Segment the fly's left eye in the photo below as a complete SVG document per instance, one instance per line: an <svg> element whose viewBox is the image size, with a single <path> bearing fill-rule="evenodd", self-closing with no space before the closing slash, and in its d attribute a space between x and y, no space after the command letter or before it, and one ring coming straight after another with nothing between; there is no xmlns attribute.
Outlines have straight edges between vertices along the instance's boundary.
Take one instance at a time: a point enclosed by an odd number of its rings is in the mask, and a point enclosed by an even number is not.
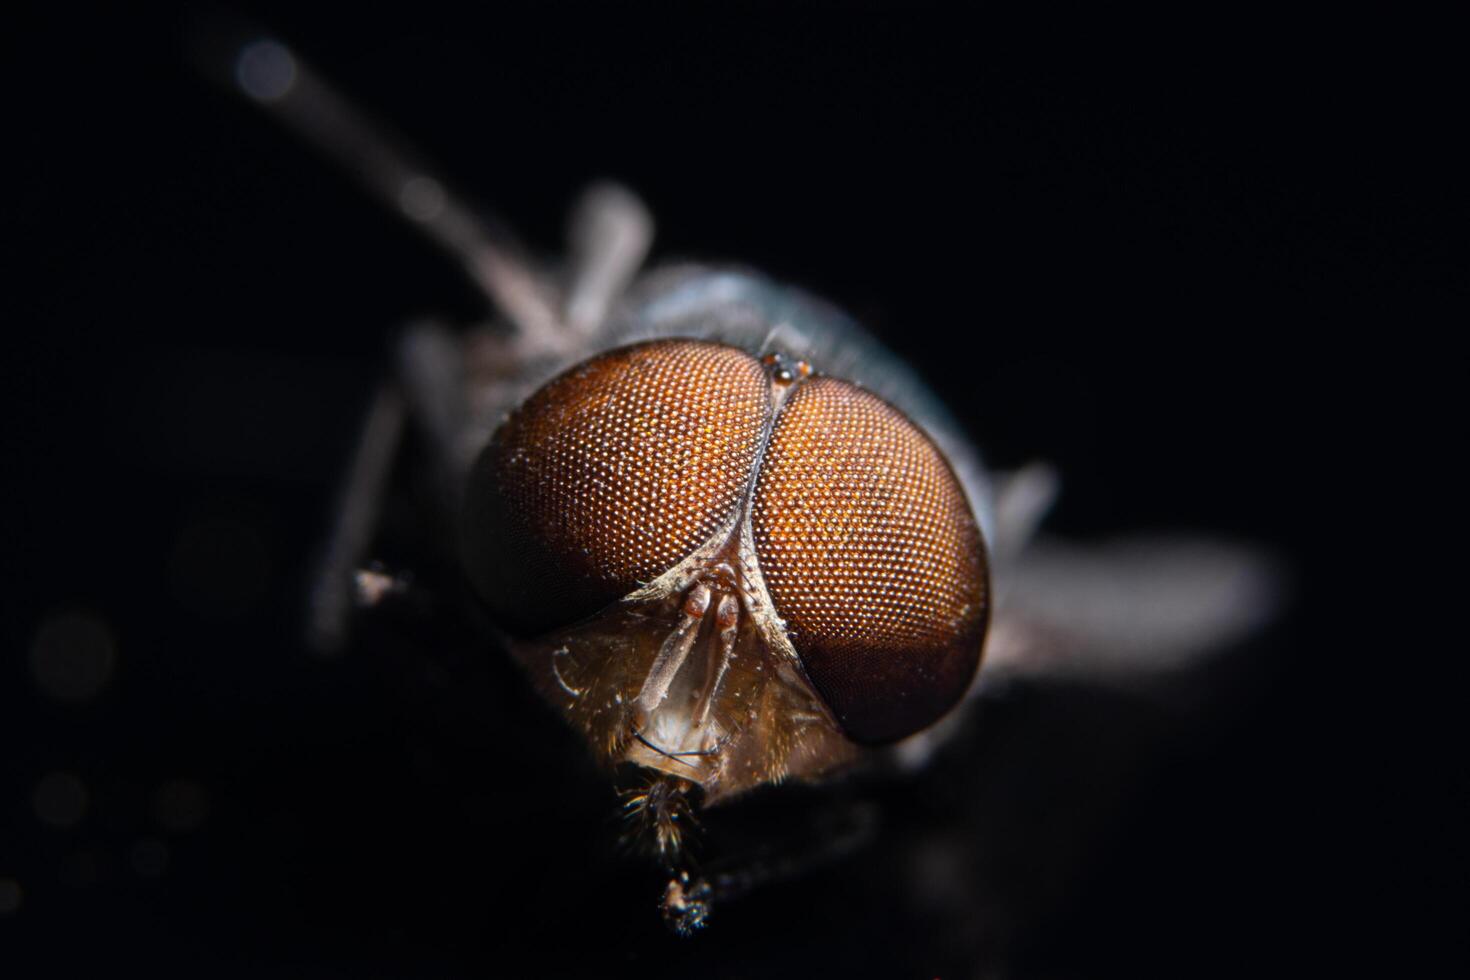
<svg viewBox="0 0 1470 980"><path fill-rule="evenodd" d="M982 538L965 495L948 462L927 435L898 410L872 394L841 380L819 377L797 387L778 415L751 509L757 555L773 601L808 675L849 736L860 742L882 743L916 732L940 718L964 695L978 666L987 621L988 575Z"/></svg>

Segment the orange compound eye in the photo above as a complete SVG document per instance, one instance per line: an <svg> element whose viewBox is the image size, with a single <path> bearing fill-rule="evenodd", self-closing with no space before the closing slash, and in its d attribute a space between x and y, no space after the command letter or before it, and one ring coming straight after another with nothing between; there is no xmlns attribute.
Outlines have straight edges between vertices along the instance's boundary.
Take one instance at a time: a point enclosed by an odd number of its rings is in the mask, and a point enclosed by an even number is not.
<svg viewBox="0 0 1470 980"><path fill-rule="evenodd" d="M466 563L473 582L507 631L525 637L572 626L628 596L709 545L712 550L699 580L729 596L746 595L753 617L777 617L808 681L848 738L867 745L893 741L931 725L962 698L978 667L988 616L988 572L982 536L955 472L930 438L898 409L849 382L813 375L806 365L773 353L760 361L736 348L696 340L663 340L601 354L556 378L531 396L502 426L472 468L465 505ZM767 600L746 576L758 567Z"/></svg>
<svg viewBox="0 0 1470 980"><path fill-rule="evenodd" d="M626 347L595 357L546 384L511 415L476 462L467 489L465 517L467 571L505 627L524 635L566 625L593 613L670 569L734 518L747 490L770 405L770 385L758 360L733 347L691 340L666 340Z"/></svg>
<svg viewBox="0 0 1470 980"><path fill-rule="evenodd" d="M982 537L964 493L948 462L923 431L883 400L845 381L818 377L799 385L778 414L752 503L752 526L758 559L776 609L809 677L851 738L868 743L891 741L927 727L962 698L978 666L988 616L988 573Z"/></svg>

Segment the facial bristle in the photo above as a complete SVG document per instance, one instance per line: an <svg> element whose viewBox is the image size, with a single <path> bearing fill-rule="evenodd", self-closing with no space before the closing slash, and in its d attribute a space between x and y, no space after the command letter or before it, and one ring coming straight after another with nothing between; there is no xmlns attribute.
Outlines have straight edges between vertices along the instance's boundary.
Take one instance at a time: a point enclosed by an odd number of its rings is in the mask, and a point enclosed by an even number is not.
<svg viewBox="0 0 1470 980"><path fill-rule="evenodd" d="M649 852L667 864L672 864L687 848L688 838L696 829L689 793L693 788L693 783L660 773L649 778L637 786L620 792L626 828L624 842L636 849Z"/></svg>

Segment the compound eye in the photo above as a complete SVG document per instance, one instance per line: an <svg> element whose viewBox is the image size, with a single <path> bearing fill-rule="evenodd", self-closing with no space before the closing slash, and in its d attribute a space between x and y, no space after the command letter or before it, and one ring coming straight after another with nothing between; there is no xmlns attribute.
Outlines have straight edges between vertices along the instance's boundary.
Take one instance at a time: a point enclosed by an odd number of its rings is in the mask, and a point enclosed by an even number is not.
<svg viewBox="0 0 1470 980"><path fill-rule="evenodd" d="M769 384L758 361L734 347L690 340L666 340L637 345L602 354L557 377L533 394L500 428L472 468L465 504L465 560L471 579L503 625L514 632L528 634L568 625L595 612L665 572L732 520L748 483L769 408Z"/></svg>
<svg viewBox="0 0 1470 980"><path fill-rule="evenodd" d="M809 677L850 737L865 744L892 741L927 727L962 698L978 666L987 621L988 574L982 538L967 499L948 462L924 432L885 401L844 381L818 377L799 386L778 414L753 501L752 525L758 559L773 601Z"/></svg>

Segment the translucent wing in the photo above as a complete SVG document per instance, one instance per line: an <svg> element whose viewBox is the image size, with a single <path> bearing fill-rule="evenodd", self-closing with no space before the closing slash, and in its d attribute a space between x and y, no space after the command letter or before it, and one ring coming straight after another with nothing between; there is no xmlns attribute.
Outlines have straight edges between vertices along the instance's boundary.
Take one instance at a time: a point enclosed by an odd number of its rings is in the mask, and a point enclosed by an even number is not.
<svg viewBox="0 0 1470 980"><path fill-rule="evenodd" d="M1059 489L1054 471L1044 464L1034 464L997 479L995 535L992 545L995 605L982 666L969 697L994 693L1020 678L1052 679L1142 690L1154 682L1182 673L1263 628L1280 611L1286 578L1278 562L1258 548L1196 534L1139 535L1083 544L1034 534ZM955 712L939 724L896 745L893 758L902 768L917 769L960 729L962 712Z"/></svg>
<svg viewBox="0 0 1470 980"><path fill-rule="evenodd" d="M1277 563L1258 549L1202 536L1162 535L1119 538L1089 545L1039 537L1014 556L998 589L996 617L981 677L982 687L1015 675L1064 677L1078 680L1125 684L1179 671L1242 640L1265 625L1280 608L1284 577Z"/></svg>

